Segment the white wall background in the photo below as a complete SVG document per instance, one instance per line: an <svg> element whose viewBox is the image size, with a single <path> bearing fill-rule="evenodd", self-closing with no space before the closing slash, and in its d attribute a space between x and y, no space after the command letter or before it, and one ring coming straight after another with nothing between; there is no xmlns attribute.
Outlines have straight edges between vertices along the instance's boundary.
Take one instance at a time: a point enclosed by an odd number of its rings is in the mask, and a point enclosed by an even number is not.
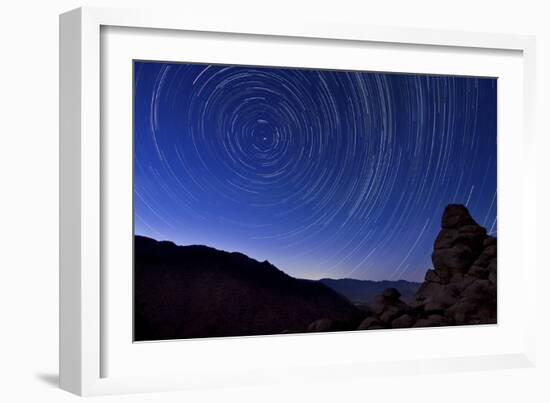
<svg viewBox="0 0 550 403"><path fill-rule="evenodd" d="M0 7L0 250L0 400L7 402L29 401L75 402L76 397L57 389L58 277L58 14L81 5L120 7L171 7L186 13L213 13L229 17L234 13L245 13L252 18L259 14L284 21L288 14L331 20L380 25L461 29L479 31L537 34L538 68L538 145L540 170L539 211L538 237L540 274L539 301L538 367L533 369L494 371L445 375L370 378L335 384L311 384L286 388L267 387L93 398L102 401L154 402L159 401L225 402L364 401L436 401L445 403L470 401L550 401L548 382L550 378L549 319L550 297L545 295L549 281L544 251L548 242L549 206L548 173L549 126L547 116L550 110L549 82L550 62L550 38L548 2L532 0L512 1L494 0L436 0L336 1L274 0L270 1L222 0L147 0L78 1L66 0L7 0Z"/></svg>

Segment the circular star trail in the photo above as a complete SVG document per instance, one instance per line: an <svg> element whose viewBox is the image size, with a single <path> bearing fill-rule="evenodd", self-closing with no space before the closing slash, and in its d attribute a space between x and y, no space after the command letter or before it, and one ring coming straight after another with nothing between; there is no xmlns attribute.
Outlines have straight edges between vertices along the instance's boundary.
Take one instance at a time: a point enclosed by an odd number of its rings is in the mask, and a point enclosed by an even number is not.
<svg viewBox="0 0 550 403"><path fill-rule="evenodd" d="M259 260L267 259L292 276L311 278L407 279L420 281L430 265L430 255L445 204L464 203L479 223L496 232L496 83L495 79L256 67L135 62L135 143L134 200L136 233L183 244L204 244L221 249L243 252Z"/></svg>

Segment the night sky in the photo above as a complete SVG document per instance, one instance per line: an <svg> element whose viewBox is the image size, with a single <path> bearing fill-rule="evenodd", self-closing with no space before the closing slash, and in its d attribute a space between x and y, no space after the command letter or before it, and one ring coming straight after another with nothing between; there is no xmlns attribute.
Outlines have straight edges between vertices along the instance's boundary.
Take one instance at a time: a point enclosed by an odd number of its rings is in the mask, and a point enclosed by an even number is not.
<svg viewBox="0 0 550 403"><path fill-rule="evenodd" d="M261 261L268 260L293 277L310 278L403 279L421 281L431 264L430 256L445 204L465 203L475 220L496 234L496 96L497 79L235 66L135 62L134 128L135 132L134 195L135 233L183 245L202 244L229 251L239 251Z"/></svg>

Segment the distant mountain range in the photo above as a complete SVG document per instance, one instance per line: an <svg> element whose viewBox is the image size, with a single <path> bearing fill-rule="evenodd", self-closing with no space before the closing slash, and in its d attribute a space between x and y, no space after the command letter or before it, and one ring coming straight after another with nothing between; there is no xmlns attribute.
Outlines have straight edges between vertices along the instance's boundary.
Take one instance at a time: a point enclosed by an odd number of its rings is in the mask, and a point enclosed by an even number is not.
<svg viewBox="0 0 550 403"><path fill-rule="evenodd" d="M381 281L361 280L345 278L346 279L334 279L326 278L319 281L347 298L355 305L370 305L374 303L375 297L383 293L383 291L389 288L395 288L400 292L402 301L409 303L413 301L416 293L422 283L411 282L403 280L393 281Z"/></svg>

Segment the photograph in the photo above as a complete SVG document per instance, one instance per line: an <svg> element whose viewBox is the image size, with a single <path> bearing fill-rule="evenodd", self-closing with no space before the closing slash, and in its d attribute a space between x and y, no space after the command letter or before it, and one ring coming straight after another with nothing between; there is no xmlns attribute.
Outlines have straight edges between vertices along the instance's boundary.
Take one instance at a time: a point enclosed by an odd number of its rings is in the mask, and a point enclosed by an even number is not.
<svg viewBox="0 0 550 403"><path fill-rule="evenodd" d="M546 248L550 243L550 118L550 25L546 2L399 0L377 2L341 0L336 2L224 0L116 0L46 1L2 2L2 140L2 284L1 401L8 403L74 403L90 398L92 403L353 403L364 400L392 403L522 403L550 403L550 328Z"/></svg>
<svg viewBox="0 0 550 403"><path fill-rule="evenodd" d="M497 78L309 68L172 62L151 60L133 60L133 334L135 342L206 338L497 324Z"/></svg>

